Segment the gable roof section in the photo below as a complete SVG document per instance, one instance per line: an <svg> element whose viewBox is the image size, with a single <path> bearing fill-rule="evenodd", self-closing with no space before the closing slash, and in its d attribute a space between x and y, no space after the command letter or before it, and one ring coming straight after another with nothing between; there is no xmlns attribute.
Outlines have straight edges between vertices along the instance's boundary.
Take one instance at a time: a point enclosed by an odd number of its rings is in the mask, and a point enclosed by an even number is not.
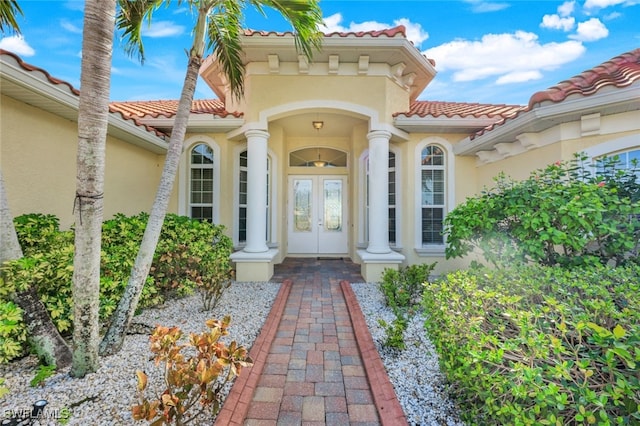
<svg viewBox="0 0 640 426"><path fill-rule="evenodd" d="M422 54L406 37L406 28L400 25L393 28L373 31L351 32L335 32L324 34L321 40L322 45L319 51L314 52L312 60L307 62L295 48L294 33L288 32L245 30L242 37L243 64L273 62L279 64L269 72L279 72L278 67L280 63L297 63L300 72L305 74L313 71L313 64L332 63L331 67L344 63L358 64L358 73L366 73L370 63L388 63L395 80L409 89L411 99L416 99L436 74L435 62ZM226 80L223 75L214 55L209 55L203 62L199 74L219 98L224 100L226 95ZM323 68L316 66L316 71Z"/></svg>
<svg viewBox="0 0 640 426"><path fill-rule="evenodd" d="M77 121L79 105L79 91L70 83L52 76L45 70L27 63L14 53L0 49L0 90L2 94L16 99L56 115L72 121ZM154 128L140 122L133 117L126 116L110 108L108 133L113 136L157 153L161 153L166 151L165 135Z"/></svg>
<svg viewBox="0 0 640 426"><path fill-rule="evenodd" d="M596 113L602 116L630 111L640 110L640 48L615 57L545 90L537 92L531 96L528 106L510 117L506 117L476 132L456 147L456 154L475 154L480 151L490 150L497 144L514 142L519 134L540 132L562 123L580 120L582 116Z"/></svg>

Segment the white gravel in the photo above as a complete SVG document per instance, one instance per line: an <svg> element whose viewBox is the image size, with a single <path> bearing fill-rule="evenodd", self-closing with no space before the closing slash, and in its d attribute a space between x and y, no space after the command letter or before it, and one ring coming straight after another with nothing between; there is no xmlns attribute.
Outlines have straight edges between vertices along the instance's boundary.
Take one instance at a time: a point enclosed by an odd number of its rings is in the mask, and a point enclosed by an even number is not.
<svg viewBox="0 0 640 426"><path fill-rule="evenodd" d="M149 375L149 398L153 388L158 396L162 391L161 366L155 367L149 347L149 334L134 334L126 337L122 350L115 355L101 358L99 371L82 379L71 378L68 374L68 368L47 379L43 387L31 388L29 383L34 376L37 360L31 356L9 364L0 366L0 377L7 379L5 384L11 392L0 400L0 415L6 417L10 412L6 410L29 411L34 401L44 399L49 402L44 414L55 417L61 408L69 408L71 412L68 425L112 425L116 426L136 424L131 415L131 405L137 403L135 370L141 369ZM270 310L281 284L255 282L251 283L235 283L225 291L217 307L210 312L203 312L199 295L170 301L161 307L145 310L132 321L148 325L179 326L186 336L189 332L199 333L206 330L205 321L211 318L220 318L230 314L232 319L228 337L249 348L257 336ZM212 425L211 417L202 416L201 421L193 421L190 425ZM56 420L34 422L34 425L60 425Z"/></svg>
<svg viewBox="0 0 640 426"><path fill-rule="evenodd" d="M142 369L149 375L149 391L162 392L161 369L152 363L148 334L127 335L123 349L116 355L102 358L99 371L82 379L71 378L66 369L47 379L41 387L31 388L29 383L36 373L37 361L33 355L5 365L0 365L0 378L4 378L10 393L0 399L1 415L5 417L13 413L28 413L34 401L44 399L49 402L45 414L55 417L63 407L71 410L68 425L130 425L135 423L131 417L130 406L137 402L135 370ZM438 367L438 360L431 342L426 338L423 326L424 318L418 315L413 318L405 334L408 349L401 351L384 348L381 343L385 340L384 330L378 324L378 319L383 319L389 323L394 319L392 312L385 307L377 284L352 284L377 348L410 424L424 426L463 425L446 393L445 380ZM225 293L217 308L209 312L201 312L201 303L197 295L178 300L173 300L161 307L147 310L134 318L134 322L149 325L179 326L186 334L205 330L204 320L231 315L230 337L249 348L259 333L281 284L269 283L235 283ZM211 424L211 416L203 417L190 424ZM56 420L33 422L34 425L59 425Z"/></svg>
<svg viewBox="0 0 640 426"><path fill-rule="evenodd" d="M402 351L386 347L382 344L386 339L386 332L377 320L381 319L390 324L395 318L393 312L385 305L383 296L376 283L352 283L351 285L363 313L374 342L409 424L419 426L455 426L464 424L459 418L457 411L446 390L446 379L439 369L438 358L434 347L426 335L424 324L425 318L421 315L417 314L412 317L404 334L406 349Z"/></svg>

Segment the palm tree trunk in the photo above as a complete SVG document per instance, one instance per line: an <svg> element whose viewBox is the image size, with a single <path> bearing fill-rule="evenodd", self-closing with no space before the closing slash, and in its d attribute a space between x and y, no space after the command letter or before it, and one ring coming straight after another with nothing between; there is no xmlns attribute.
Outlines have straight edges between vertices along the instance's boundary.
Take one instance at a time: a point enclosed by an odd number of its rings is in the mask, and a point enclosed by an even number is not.
<svg viewBox="0 0 640 426"><path fill-rule="evenodd" d="M201 12L198 19L194 44L191 50L184 83L172 132L160 182L137 257L124 293L113 316L109 327L100 345L100 355L108 355L116 353L122 346L125 334L137 307L142 290L150 269L168 207L183 148L183 144L196 86L198 74L204 52L204 30L206 22L206 16Z"/></svg>
<svg viewBox="0 0 640 426"><path fill-rule="evenodd" d="M44 305L38 297L35 287L32 285L25 290L12 295L12 301L23 310L23 320L27 326L29 343L34 347L39 356L49 365L54 365L58 368L67 367L71 362L71 351L65 340L61 336L50 318ZM13 223L5 191L3 177L0 170L0 265L7 261L22 258L23 255Z"/></svg>
<svg viewBox="0 0 640 426"><path fill-rule="evenodd" d="M76 195L74 206L76 215L75 230L75 245L73 287L73 311L74 319L73 342L73 361L71 374L76 377L83 377L88 373L98 370L100 263L101 241L101 229L103 218L103 200L106 138L107 134L111 64L116 0L87 0L85 4L82 54L81 85L79 105Z"/></svg>

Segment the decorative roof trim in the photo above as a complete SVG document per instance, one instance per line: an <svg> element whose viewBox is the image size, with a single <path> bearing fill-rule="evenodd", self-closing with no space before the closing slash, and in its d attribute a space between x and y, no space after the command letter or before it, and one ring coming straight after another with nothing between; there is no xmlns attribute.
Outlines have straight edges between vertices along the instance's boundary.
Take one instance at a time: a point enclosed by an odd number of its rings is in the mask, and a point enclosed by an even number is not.
<svg viewBox="0 0 640 426"><path fill-rule="evenodd" d="M343 38L348 37L355 37L359 38L368 36L371 37L376 38L384 36L391 38L401 35L402 37L406 38L406 28L403 24L395 27L386 29L355 32L337 32L325 33L324 36L328 38L335 37ZM274 36L279 37L294 36L294 33L290 31L283 32L271 31L265 31L246 29L244 31L244 35L250 37L258 36L263 37Z"/></svg>
<svg viewBox="0 0 640 426"><path fill-rule="evenodd" d="M12 58L21 70L26 72L24 75L37 79L39 74L45 77L45 81L52 86L63 91L56 94L47 94L54 98L56 102L61 102L77 111L79 107L78 102L79 102L80 90L76 89L72 84L64 80L53 77L49 72L44 69L28 63L24 61L16 54L0 48L0 57L8 57ZM166 135L150 126L141 123L133 117L126 116L111 108L109 107L110 116L114 119L128 121L135 126L143 128L145 131L158 137L164 139ZM72 97L64 101L61 97L62 92L72 96ZM140 135L135 136L140 138Z"/></svg>
<svg viewBox="0 0 640 426"><path fill-rule="evenodd" d="M561 82L545 90L538 92L531 96L528 107L532 109L540 106L546 102L556 103L564 101L568 97L572 95L591 96L606 87L611 87L621 88L626 87L640 80L640 48L634 50L615 57L591 69L585 71L567 80Z"/></svg>

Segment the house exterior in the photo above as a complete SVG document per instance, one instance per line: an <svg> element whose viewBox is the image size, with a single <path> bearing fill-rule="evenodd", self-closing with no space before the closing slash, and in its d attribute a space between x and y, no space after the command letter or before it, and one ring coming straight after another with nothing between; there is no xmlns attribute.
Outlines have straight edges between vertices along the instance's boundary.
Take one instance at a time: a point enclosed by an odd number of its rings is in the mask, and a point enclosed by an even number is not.
<svg viewBox="0 0 640 426"><path fill-rule="evenodd" d="M238 281L269 280L274 266L288 256L313 257L348 257L360 264L364 279L377 282L384 268L416 263L437 262L437 273L465 266L469 259L445 259L442 222L448 211L491 184L500 171L518 179L557 160L569 160L575 152L584 151L592 158L619 153L626 163L640 156L640 49L625 53L544 91L533 94L527 106L417 100L436 75L436 66L407 40L403 26L381 31L326 34L322 50L309 62L296 52L292 33L246 31L242 43L246 68L244 99L234 99L214 57L207 58L199 73L216 95L216 99L194 101L170 211L225 225L237 248L233 256ZM13 215L31 212L55 213L67 227L71 224L75 178L77 90L8 52L1 52L0 162ZM150 210L161 168L178 101L113 102L111 103L105 191L105 215Z"/></svg>

